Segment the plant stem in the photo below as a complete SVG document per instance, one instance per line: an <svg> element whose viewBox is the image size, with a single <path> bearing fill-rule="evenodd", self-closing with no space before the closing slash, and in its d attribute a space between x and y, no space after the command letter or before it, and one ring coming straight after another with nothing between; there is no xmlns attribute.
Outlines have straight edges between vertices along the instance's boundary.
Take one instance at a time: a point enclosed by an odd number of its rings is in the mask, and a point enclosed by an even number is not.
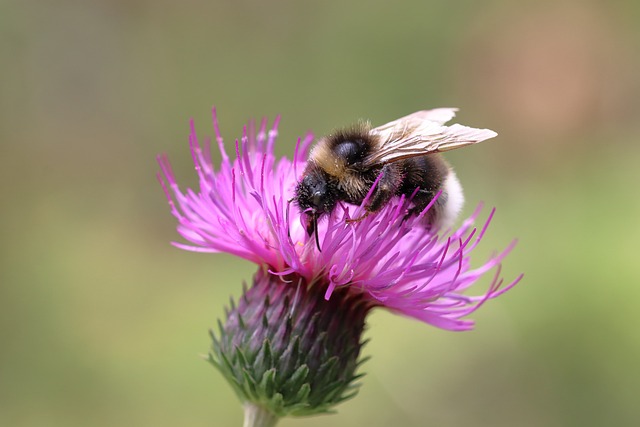
<svg viewBox="0 0 640 427"><path fill-rule="evenodd" d="M278 418L266 409L258 405L248 402L244 404L244 413L245 417L243 427L273 427L277 424Z"/></svg>

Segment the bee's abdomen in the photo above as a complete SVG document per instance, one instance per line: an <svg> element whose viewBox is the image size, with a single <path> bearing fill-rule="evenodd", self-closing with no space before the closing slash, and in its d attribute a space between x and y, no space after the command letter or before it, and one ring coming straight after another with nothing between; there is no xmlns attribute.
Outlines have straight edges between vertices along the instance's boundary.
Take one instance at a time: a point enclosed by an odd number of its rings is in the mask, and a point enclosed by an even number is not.
<svg viewBox="0 0 640 427"><path fill-rule="evenodd" d="M445 161L439 155L431 155L413 158L403 161L403 167L405 174L404 182L397 195L403 194L409 197L413 196L412 201L413 207L409 212L410 215L421 213L437 195L439 191L443 190L437 201L429 210L425 217L425 222L431 226L439 227L442 215L448 202L448 195L445 187L450 171L449 167Z"/></svg>
<svg viewBox="0 0 640 427"><path fill-rule="evenodd" d="M421 193L431 193L433 197L442 187L449 172L449 168L445 161L438 155L433 154L427 156L417 157L404 160L401 162L404 179L402 186L399 188L398 195L403 194L410 196L418 187Z"/></svg>

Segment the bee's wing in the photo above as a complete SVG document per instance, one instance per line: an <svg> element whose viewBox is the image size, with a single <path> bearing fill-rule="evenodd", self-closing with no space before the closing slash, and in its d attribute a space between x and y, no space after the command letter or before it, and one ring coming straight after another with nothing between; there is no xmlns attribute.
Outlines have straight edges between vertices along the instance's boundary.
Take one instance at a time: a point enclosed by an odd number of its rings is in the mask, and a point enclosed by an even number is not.
<svg viewBox="0 0 640 427"><path fill-rule="evenodd" d="M498 134L488 129L478 129L456 124L449 126L443 124L453 118L457 109L449 108L440 108L442 109L420 111L373 129L371 133L380 139L378 151L377 149L363 161L367 165L391 162L412 157L420 156L432 153L446 151L477 143L494 137Z"/></svg>
<svg viewBox="0 0 640 427"><path fill-rule="evenodd" d="M376 128L374 130L382 133L393 129L402 128L406 126L417 126L426 121L436 123L442 125L452 119L458 110L457 108L440 108L436 109L419 111L403 117Z"/></svg>

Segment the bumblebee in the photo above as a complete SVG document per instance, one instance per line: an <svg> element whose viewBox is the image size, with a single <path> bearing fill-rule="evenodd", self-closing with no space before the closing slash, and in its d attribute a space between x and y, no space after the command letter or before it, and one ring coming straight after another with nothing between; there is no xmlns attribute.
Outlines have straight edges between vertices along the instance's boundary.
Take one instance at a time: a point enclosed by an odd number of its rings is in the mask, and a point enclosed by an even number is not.
<svg viewBox="0 0 640 427"><path fill-rule="evenodd" d="M411 200L412 205L407 215L418 215L440 193L436 201L425 216L425 225L429 228L450 227L462 208L464 197L460 183L451 167L439 153L474 144L495 137L497 133L488 129L477 129L457 124L447 126L443 124L454 118L457 108L442 108L432 110L419 111L376 128L365 122L340 130L320 139L312 150L302 177L295 189L294 201L305 216L306 230L309 236L317 230L317 221L324 216L331 214L340 201L360 206L375 183L375 187L365 207L367 213L356 221L383 208L393 197L404 195Z"/></svg>

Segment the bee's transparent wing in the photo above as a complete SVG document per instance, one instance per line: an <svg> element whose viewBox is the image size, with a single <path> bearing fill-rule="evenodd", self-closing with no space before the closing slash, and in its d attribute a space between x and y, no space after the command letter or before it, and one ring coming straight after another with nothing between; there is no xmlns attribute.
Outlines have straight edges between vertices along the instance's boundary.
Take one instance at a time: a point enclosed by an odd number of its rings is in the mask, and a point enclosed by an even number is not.
<svg viewBox="0 0 640 427"><path fill-rule="evenodd" d="M456 124L447 127L443 124L453 118L457 109L451 108L443 108L439 109L420 111L373 129L371 133L379 138L380 142L379 148L364 160L365 164L370 165L391 162L412 157L420 156L431 153L446 151L477 143L495 137L497 133L488 129L478 129Z"/></svg>
<svg viewBox="0 0 640 427"><path fill-rule="evenodd" d="M376 128L374 130L381 133L400 129L406 126L411 126L415 127L426 121L442 125L452 119L458 110L457 108L440 108L436 109L419 111L398 119Z"/></svg>

